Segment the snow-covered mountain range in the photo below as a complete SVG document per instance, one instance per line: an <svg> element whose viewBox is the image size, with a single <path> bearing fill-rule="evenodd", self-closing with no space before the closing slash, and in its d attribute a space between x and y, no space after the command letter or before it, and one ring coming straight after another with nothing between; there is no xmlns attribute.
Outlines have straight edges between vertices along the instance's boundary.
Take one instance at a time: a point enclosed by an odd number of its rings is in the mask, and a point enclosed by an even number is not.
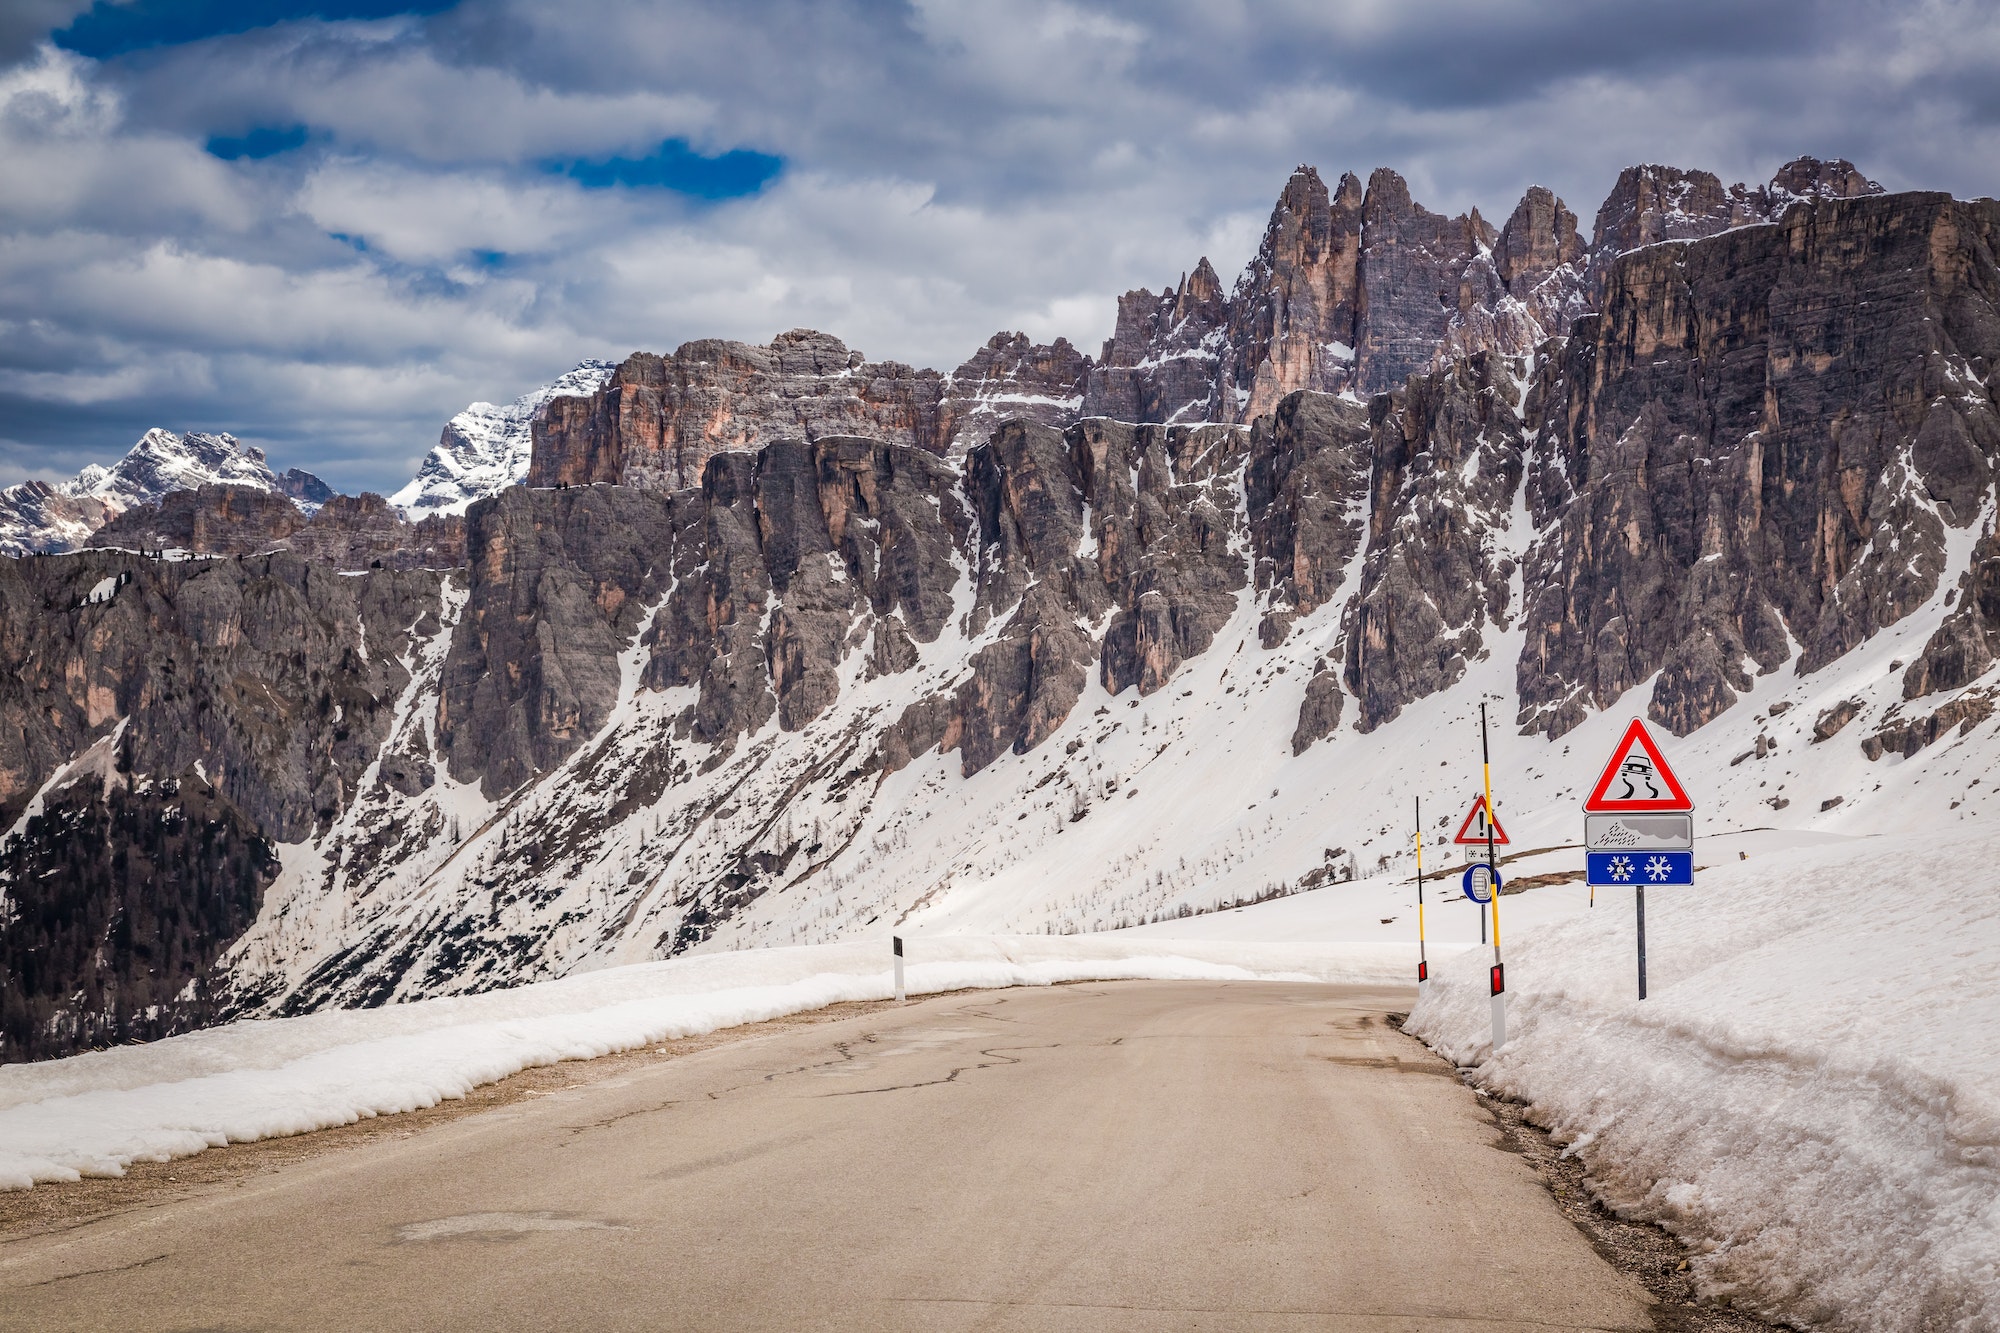
<svg viewBox="0 0 2000 1333"><path fill-rule="evenodd" d="M288 497L304 514L314 514L334 493L315 475L295 469L274 473L261 449L244 446L231 435L194 432L179 434L158 427L147 431L115 465L87 465L74 479L62 482L26 481L0 490L0 555L17 556L79 549L104 524L133 508L158 501L167 494L213 484L239 485Z"/></svg>
<svg viewBox="0 0 2000 1333"><path fill-rule="evenodd" d="M1640 240L1601 264L1555 201L1530 194L1480 262L1531 294L1559 275L1581 315L1522 350L1476 337L1483 296L1441 314L1431 267L1410 269L1431 305L1398 298L1391 240L1412 216L1396 181L1360 207L1361 310L1325 300L1340 191L1295 174L1271 219L1263 305L1189 278L1184 305L1216 359L1142 355L1146 324L1103 365L997 338L979 376L1058 414L1007 418L960 452L952 383L867 361L820 333L630 358L594 395L550 395L528 413L531 479L594 485L509 486L465 512L461 568L361 567L342 579L300 551L173 565L109 551L14 564L1 576L0 821L0 894L32 916L77 830L201 816L214 861L181 855L150 901L220 902L164 995L101 948L99 916L57 913L79 970L6 1021L12 1040L101 1040L231 1013L278 1013L488 988L640 958L881 930L1092 930L1403 871L1411 799L1425 797L1427 824L1460 816L1480 701L1494 716L1502 814L1520 847L1561 846L1609 732L1636 713L1662 727L1714 826L1877 831L1991 818L2000 622L1994 518L1999 470L2000 204L1876 191L1857 176L1740 220L1690 174L1649 167L1621 178L1599 230ZM1154 420L1065 419L1077 372ZM1237 410L1322 371L1246 422L1163 422L1193 402ZM1352 378L1421 351L1420 369L1372 395ZM111 901L131 859L103 863L77 901Z"/></svg>

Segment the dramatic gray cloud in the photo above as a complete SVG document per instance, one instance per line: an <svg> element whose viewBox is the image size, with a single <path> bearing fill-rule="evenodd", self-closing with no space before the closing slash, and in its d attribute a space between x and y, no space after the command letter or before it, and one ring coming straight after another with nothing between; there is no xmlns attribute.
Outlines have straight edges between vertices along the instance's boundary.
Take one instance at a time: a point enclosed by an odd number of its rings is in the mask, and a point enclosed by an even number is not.
<svg viewBox="0 0 2000 1333"><path fill-rule="evenodd" d="M450 414L474 398L507 399L575 362L714 335L763 340L788 326L822 327L873 355L949 368L1003 327L1096 346L1119 291L1171 282L1205 253L1227 277L1248 258L1286 173L1303 160L1330 174L1394 166L1428 206L1503 216L1530 182L1551 185L1587 220L1622 165L1663 160L1756 181L1797 152L1849 157L1886 185L1991 195L2000 185L2000 25L1993 0L1784 0L1633 5L1624 0L1153 0L1149 3L565 0L465 0L457 6L208 4L212 27L160 27L161 0L98 6L58 44L44 40L85 8L75 0L26 0L0 18L0 482L111 458L149 425L232 431L347 488L399 485Z"/></svg>

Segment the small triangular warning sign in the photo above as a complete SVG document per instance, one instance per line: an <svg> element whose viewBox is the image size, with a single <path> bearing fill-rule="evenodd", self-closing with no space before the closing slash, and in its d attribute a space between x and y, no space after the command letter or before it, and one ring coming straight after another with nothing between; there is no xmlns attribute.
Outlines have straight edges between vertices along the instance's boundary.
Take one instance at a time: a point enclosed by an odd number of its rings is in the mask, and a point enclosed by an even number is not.
<svg viewBox="0 0 2000 1333"><path fill-rule="evenodd" d="M1487 810L1485 797L1481 794L1474 797L1472 805L1453 841L1457 844L1469 844L1486 845L1488 841ZM1491 824L1492 844L1505 845L1510 841L1496 818Z"/></svg>
<svg viewBox="0 0 2000 1333"><path fill-rule="evenodd" d="M1594 813L1689 811L1694 806L1642 722L1634 718L1585 803L1584 811Z"/></svg>

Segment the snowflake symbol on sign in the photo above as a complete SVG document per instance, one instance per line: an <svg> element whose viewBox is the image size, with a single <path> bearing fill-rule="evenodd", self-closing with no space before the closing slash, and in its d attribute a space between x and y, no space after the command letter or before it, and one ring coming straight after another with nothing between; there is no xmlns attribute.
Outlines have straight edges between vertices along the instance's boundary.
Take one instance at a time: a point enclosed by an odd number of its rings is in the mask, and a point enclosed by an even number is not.
<svg viewBox="0 0 2000 1333"><path fill-rule="evenodd" d="M1664 881L1671 873L1671 865L1667 858L1660 856L1654 856L1649 859L1646 866L1646 872L1649 878L1655 882Z"/></svg>
<svg viewBox="0 0 2000 1333"><path fill-rule="evenodd" d="M1627 882L1632 878L1634 866L1629 857L1619 856L1612 859L1609 865L1609 871L1611 878L1619 882Z"/></svg>

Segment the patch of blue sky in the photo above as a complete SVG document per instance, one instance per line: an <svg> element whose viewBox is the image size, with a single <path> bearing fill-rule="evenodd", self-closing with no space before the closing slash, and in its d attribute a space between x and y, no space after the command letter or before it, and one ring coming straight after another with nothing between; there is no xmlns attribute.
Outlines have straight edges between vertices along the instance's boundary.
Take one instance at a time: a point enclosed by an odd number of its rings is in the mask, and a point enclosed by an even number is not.
<svg viewBox="0 0 2000 1333"><path fill-rule="evenodd" d="M203 146L209 154L227 161L264 159L301 147L309 138L307 127L296 125L287 127L256 127L239 136L211 136Z"/></svg>
<svg viewBox="0 0 2000 1333"><path fill-rule="evenodd" d="M430 15L452 8L458 0L131 0L125 3L100 0L52 38L58 47L95 59L107 59L141 50L177 45L254 30L284 22L311 19L334 21L379 19L409 14Z"/></svg>
<svg viewBox="0 0 2000 1333"><path fill-rule="evenodd" d="M587 189L629 188L634 189L663 189L711 201L754 195L784 170L784 158L745 149L734 149L716 156L705 156L695 151L683 140L666 140L654 152L639 158L561 159L543 163L545 171L570 177Z"/></svg>

